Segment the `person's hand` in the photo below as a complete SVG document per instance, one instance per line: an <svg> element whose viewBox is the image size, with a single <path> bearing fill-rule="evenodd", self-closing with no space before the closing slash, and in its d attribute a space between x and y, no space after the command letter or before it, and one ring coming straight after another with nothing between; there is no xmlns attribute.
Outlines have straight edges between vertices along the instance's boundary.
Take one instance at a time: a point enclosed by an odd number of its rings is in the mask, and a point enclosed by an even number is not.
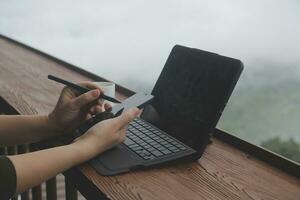
<svg viewBox="0 0 300 200"><path fill-rule="evenodd" d="M91 128L83 135L76 139L73 145L76 145L77 149L82 153L83 153L85 158L89 159L99 154L124 141L126 137L126 132L129 124L133 119L137 117L140 112L138 108L133 108L123 113L118 117L102 121Z"/></svg>
<svg viewBox="0 0 300 200"><path fill-rule="evenodd" d="M88 119L93 115L102 111L111 109L110 104L106 103L104 106L99 98L102 92L103 92L101 88L91 82L84 82L77 84L92 90L81 95L75 90L69 87L65 87L62 91L59 99L54 109L48 116L49 122L53 128L55 126L55 130L62 133L69 132L73 131L77 127L84 121Z"/></svg>

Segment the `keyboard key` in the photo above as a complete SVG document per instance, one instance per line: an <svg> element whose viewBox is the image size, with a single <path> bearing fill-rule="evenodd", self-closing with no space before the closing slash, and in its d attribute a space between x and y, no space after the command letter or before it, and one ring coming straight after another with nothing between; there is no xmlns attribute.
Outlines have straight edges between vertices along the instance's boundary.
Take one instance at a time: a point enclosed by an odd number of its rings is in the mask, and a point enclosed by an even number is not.
<svg viewBox="0 0 300 200"><path fill-rule="evenodd" d="M151 160L157 158L155 156L151 155L149 156L142 157L146 160Z"/></svg>
<svg viewBox="0 0 300 200"><path fill-rule="evenodd" d="M159 136L161 137L165 139L166 140L171 138L167 135L165 134L164 134L160 135Z"/></svg>
<svg viewBox="0 0 300 200"><path fill-rule="evenodd" d="M173 147L173 145L169 143L168 143L163 146L167 147L169 149L171 147Z"/></svg>
<svg viewBox="0 0 300 200"><path fill-rule="evenodd" d="M147 150L149 150L151 152L157 150L155 148L151 147Z"/></svg>
<svg viewBox="0 0 300 200"><path fill-rule="evenodd" d="M158 144L156 141L153 141L148 143L153 146L153 145Z"/></svg>
<svg viewBox="0 0 300 200"><path fill-rule="evenodd" d="M135 130L132 130L133 135L134 134L138 134L140 131L137 129L133 129Z"/></svg>
<svg viewBox="0 0 300 200"><path fill-rule="evenodd" d="M168 149L173 152L178 152L176 150L180 151L179 150L179 149L173 146L169 148Z"/></svg>
<svg viewBox="0 0 300 200"><path fill-rule="evenodd" d="M179 147L180 150L184 150L188 149L184 146Z"/></svg>
<svg viewBox="0 0 300 200"><path fill-rule="evenodd" d="M151 153L145 150L144 150L142 151L141 151L139 155L143 156L141 157L150 156L151 154Z"/></svg>
<svg viewBox="0 0 300 200"><path fill-rule="evenodd" d="M173 140L174 142L174 140L170 138L166 138L165 140L171 143Z"/></svg>
<svg viewBox="0 0 300 200"><path fill-rule="evenodd" d="M136 148L140 146L136 144L131 144L133 145L127 146L132 149L132 148Z"/></svg>
<svg viewBox="0 0 300 200"><path fill-rule="evenodd" d="M157 149L161 151L166 150L166 148L162 146L158 147Z"/></svg>
<svg viewBox="0 0 300 200"><path fill-rule="evenodd" d="M149 129L151 128L152 127L146 124L143 124L144 127L148 129Z"/></svg>
<svg viewBox="0 0 300 200"><path fill-rule="evenodd" d="M134 136L130 136L130 138L134 139L134 140L138 138L137 136L133 135Z"/></svg>
<svg viewBox="0 0 300 200"><path fill-rule="evenodd" d="M147 143L143 142L141 142L140 145L143 146L147 145Z"/></svg>
<svg viewBox="0 0 300 200"><path fill-rule="evenodd" d="M143 150L143 148L139 146L135 147L132 147L131 149L137 152Z"/></svg>
<svg viewBox="0 0 300 200"><path fill-rule="evenodd" d="M160 152L158 151L157 151L152 151L151 153L157 157L164 155Z"/></svg>
<svg viewBox="0 0 300 200"><path fill-rule="evenodd" d="M178 146L178 142L175 141L175 140L171 140L173 141L169 142L176 146L177 144Z"/></svg>
<svg viewBox="0 0 300 200"><path fill-rule="evenodd" d="M171 150L171 151L175 153L180 151L180 149L175 149Z"/></svg>
<svg viewBox="0 0 300 200"><path fill-rule="evenodd" d="M143 153L144 149L139 149L135 150L136 153L141 154Z"/></svg>
<svg viewBox="0 0 300 200"><path fill-rule="evenodd" d="M166 149L167 150L162 151L162 153L166 155L171 153L171 151L170 151Z"/></svg>
<svg viewBox="0 0 300 200"><path fill-rule="evenodd" d="M162 139L162 137L156 134L153 135L155 136L151 137L157 139Z"/></svg>
<svg viewBox="0 0 300 200"><path fill-rule="evenodd" d="M135 144L135 142L128 138L126 138L126 141L125 139L124 144L128 146L134 144Z"/></svg>
<svg viewBox="0 0 300 200"><path fill-rule="evenodd" d="M163 143L164 141L164 140L160 138L155 140L156 141L159 143Z"/></svg>

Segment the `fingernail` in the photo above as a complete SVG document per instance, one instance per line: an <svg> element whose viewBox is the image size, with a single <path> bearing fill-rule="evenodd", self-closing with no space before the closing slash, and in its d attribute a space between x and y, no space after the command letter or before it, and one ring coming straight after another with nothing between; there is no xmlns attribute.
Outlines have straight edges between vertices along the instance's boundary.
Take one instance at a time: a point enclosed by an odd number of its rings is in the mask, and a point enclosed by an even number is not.
<svg viewBox="0 0 300 200"><path fill-rule="evenodd" d="M94 90L92 93L93 96L95 97L99 96L99 90Z"/></svg>

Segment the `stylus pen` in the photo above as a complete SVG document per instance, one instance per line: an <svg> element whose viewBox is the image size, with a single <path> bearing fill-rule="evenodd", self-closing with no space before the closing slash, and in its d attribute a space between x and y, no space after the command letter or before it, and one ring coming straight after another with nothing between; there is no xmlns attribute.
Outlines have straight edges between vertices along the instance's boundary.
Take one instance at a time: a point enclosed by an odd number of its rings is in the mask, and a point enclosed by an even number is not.
<svg viewBox="0 0 300 200"><path fill-rule="evenodd" d="M82 94L90 91L90 89L83 87L68 81L54 76L52 75L48 75L48 79L61 83L67 86L77 90L78 91ZM121 103L121 102L114 98L103 94L102 93L101 98L102 98L111 102L117 103Z"/></svg>

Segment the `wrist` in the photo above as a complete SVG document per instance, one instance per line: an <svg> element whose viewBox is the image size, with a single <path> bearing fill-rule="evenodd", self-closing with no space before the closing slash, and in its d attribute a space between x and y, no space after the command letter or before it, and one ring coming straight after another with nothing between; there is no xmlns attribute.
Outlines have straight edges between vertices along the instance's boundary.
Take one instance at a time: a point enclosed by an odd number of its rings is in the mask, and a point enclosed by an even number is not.
<svg viewBox="0 0 300 200"><path fill-rule="evenodd" d="M55 119L55 115L54 117L53 113L48 114L50 115L45 116L47 126L50 131L58 134L62 134L64 131L64 130Z"/></svg>
<svg viewBox="0 0 300 200"><path fill-rule="evenodd" d="M74 166L75 166L86 161L90 159L88 156L88 155L85 150L81 149L81 146L75 143L70 143L72 144L65 145L64 148L69 150L72 154L73 155L72 157L72 161L71 165Z"/></svg>
<svg viewBox="0 0 300 200"><path fill-rule="evenodd" d="M91 159L95 156L97 155L95 148L91 147L91 145L88 145L84 143L81 141L76 141L73 143L69 144L70 148L75 152L77 157L76 158L79 163L81 163Z"/></svg>
<svg viewBox="0 0 300 200"><path fill-rule="evenodd" d="M71 144L73 147L83 159L88 160L92 158L105 151L105 145L101 141L93 139L94 138L90 137L90 134L93 134L93 130L90 130L87 132L82 136L76 140Z"/></svg>

